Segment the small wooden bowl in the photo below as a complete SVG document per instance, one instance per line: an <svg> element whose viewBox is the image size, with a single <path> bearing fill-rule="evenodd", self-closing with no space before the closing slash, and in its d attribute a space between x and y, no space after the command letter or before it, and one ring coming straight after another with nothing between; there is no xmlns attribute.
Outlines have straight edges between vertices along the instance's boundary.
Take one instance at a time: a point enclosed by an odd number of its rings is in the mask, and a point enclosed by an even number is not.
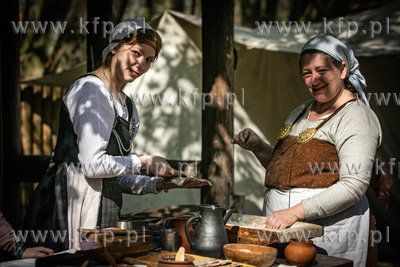
<svg viewBox="0 0 400 267"><path fill-rule="evenodd" d="M256 245L250 244L226 244L223 248L224 256L225 254L226 259L231 260L235 262L244 263L261 267L266 267L271 266L274 262L277 256L278 250L274 248L267 246Z"/></svg>
<svg viewBox="0 0 400 267"><path fill-rule="evenodd" d="M193 267L194 265L193 263L194 259L193 257L185 255L184 258L186 260L182 261L175 261L176 253L172 254L162 254L159 256L159 260L158 267Z"/></svg>

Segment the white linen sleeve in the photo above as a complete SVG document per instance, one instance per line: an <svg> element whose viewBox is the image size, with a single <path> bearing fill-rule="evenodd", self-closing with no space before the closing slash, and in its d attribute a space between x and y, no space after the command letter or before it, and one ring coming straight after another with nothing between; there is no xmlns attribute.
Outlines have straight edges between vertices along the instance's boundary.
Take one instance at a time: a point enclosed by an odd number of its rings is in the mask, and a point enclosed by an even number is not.
<svg viewBox="0 0 400 267"><path fill-rule="evenodd" d="M119 183L123 193L138 195L142 195L150 193L157 194L161 191L157 189L157 183L158 181L164 179L160 177L152 177L144 175L130 174L128 175L121 176L117 178L118 183Z"/></svg>
<svg viewBox="0 0 400 267"><path fill-rule="evenodd" d="M358 106L343 116L338 125L333 125L332 132L333 138L340 162L339 179L336 183L314 197L302 200L306 220L312 220L336 214L348 208L353 205L362 198L368 188L375 158L376 150L380 144L381 136L381 132L379 122L375 114L370 109L370 112L363 110Z"/></svg>
<svg viewBox="0 0 400 267"><path fill-rule="evenodd" d="M71 121L74 127L75 134L77 135L77 141L79 149L78 158L82 169L86 176L90 178L107 178L129 174L140 171L141 165L141 161L136 155L122 156L113 156L106 154L106 150L111 134L113 124L115 117L115 113L110 96L105 86L96 76L79 79L72 85L68 92L64 97L63 100L69 112Z"/></svg>

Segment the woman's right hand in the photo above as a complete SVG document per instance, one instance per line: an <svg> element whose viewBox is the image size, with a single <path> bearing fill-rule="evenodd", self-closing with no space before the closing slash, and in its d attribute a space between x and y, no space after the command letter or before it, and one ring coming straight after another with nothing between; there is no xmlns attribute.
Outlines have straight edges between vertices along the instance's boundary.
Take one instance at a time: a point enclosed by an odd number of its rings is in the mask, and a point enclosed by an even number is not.
<svg viewBox="0 0 400 267"><path fill-rule="evenodd" d="M36 258L42 258L53 255L53 250L48 248L42 247L34 247L30 248L27 248L22 255L21 259Z"/></svg>
<svg viewBox="0 0 400 267"><path fill-rule="evenodd" d="M249 128L245 128L245 129L234 135L233 139L231 141L232 144L236 144L243 148L244 149L249 150L253 152L257 150L261 144L261 139L253 130Z"/></svg>

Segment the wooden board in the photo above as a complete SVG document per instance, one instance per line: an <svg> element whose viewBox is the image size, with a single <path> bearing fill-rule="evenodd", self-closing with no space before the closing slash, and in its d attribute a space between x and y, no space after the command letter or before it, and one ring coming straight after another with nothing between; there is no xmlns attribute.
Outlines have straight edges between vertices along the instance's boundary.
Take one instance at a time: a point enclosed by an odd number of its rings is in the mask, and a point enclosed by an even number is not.
<svg viewBox="0 0 400 267"><path fill-rule="evenodd" d="M82 234L86 235L88 237L93 234L99 235L103 235L104 233L108 234L112 233L114 236L125 235L129 234L129 231L133 236L133 231L136 232L137 235L142 235L143 233L143 229L130 229L112 228L108 228L104 229L99 229L95 230L91 229L77 229L78 233L80 231L82 231ZM145 233L146 235L150 235L153 234L153 231L146 229L145 228Z"/></svg>
<svg viewBox="0 0 400 267"><path fill-rule="evenodd" d="M128 247L126 242L116 243L112 243L107 245L106 249L111 255L117 263L121 263L124 257L138 257L146 255L150 252L154 251L159 246L146 240L143 244L143 242L130 243ZM110 262L106 258L105 248L96 248L96 249L76 251L76 254L89 255L91 259L97 262L106 264Z"/></svg>
<svg viewBox="0 0 400 267"><path fill-rule="evenodd" d="M110 228L106 229L98 229L95 231L92 229L82 229L82 233L88 238L87 242L82 240L81 245L81 249L84 250L103 247L104 245L109 246L112 244L118 244L124 242L129 239L131 243L142 242L153 243L153 236L149 234L144 235L144 239L143 240L142 230L134 230L115 228Z"/></svg>
<svg viewBox="0 0 400 267"><path fill-rule="evenodd" d="M311 266L316 267L316 266L327 267L353 267L353 261L336 257L318 254L317 254L315 259ZM286 259L278 258L275 260L275 264L282 264L287 266L290 264L288 264Z"/></svg>
<svg viewBox="0 0 400 267"><path fill-rule="evenodd" d="M160 254L152 254L154 255L150 255L142 256L137 258L127 257L123 258L123 262L134 265L137 264L142 265L146 265L149 267L157 267L159 260L159 258ZM191 254L186 254L185 252L185 255L193 257L196 260L219 260L221 259L217 259ZM248 264L232 262L238 264L239 264L244 267L256 267ZM165 251L160 252L163 253L170 253L172 252Z"/></svg>
<svg viewBox="0 0 400 267"><path fill-rule="evenodd" d="M266 245L276 243L285 243L289 242L291 238L311 238L318 237L323 235L323 228L319 225L303 222L297 222L290 227L285 229L271 229L265 228L265 224L267 217L243 214L233 213L225 226L228 235L229 243L242 243Z"/></svg>

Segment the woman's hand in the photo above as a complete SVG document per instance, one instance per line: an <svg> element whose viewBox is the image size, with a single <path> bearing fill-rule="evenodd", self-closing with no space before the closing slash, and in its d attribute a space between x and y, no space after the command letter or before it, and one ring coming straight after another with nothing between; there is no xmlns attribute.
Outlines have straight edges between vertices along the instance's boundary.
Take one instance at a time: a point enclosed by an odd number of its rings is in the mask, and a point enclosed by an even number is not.
<svg viewBox="0 0 400 267"><path fill-rule="evenodd" d="M234 136L230 143L237 144L244 149L249 150L255 155L260 162L262 166L266 167L270 161L272 157L273 153L273 147L266 143L262 141L260 137L250 128L246 128Z"/></svg>
<svg viewBox="0 0 400 267"><path fill-rule="evenodd" d="M277 211L272 213L268 218L266 222L266 228L275 229L285 229L300 220L304 220L305 218L304 210L302 205L301 203L291 208L286 209Z"/></svg>
<svg viewBox="0 0 400 267"><path fill-rule="evenodd" d="M53 255L53 250L48 248L42 247L33 247L31 248L27 248L24 252L21 257L21 259L34 258L41 258Z"/></svg>
<svg viewBox="0 0 400 267"><path fill-rule="evenodd" d="M231 141L232 144L237 144L244 149L249 150L253 152L259 149L261 143L261 139L252 129L248 128L246 128L234 136L232 140Z"/></svg>
<svg viewBox="0 0 400 267"><path fill-rule="evenodd" d="M149 156L144 156L140 157L142 164L142 169L146 169L153 174L159 177L172 177L179 176L180 172L179 171L172 168L165 158L155 155L147 155Z"/></svg>

